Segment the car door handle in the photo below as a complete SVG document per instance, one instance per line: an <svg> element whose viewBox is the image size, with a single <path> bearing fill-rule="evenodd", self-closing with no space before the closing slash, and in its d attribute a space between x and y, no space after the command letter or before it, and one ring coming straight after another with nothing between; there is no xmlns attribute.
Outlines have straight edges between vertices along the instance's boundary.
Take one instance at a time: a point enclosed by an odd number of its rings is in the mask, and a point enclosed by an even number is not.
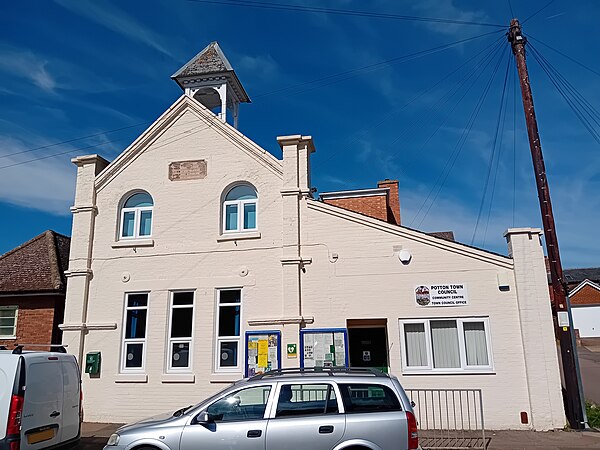
<svg viewBox="0 0 600 450"><path fill-rule="evenodd" d="M50 415L50 417L54 418L55 417L59 416L60 414L61 413L57 411L53 411Z"/></svg>
<svg viewBox="0 0 600 450"><path fill-rule="evenodd" d="M261 437L262 433L262 430L249 430L247 433L247 437L250 438L254 438Z"/></svg>
<svg viewBox="0 0 600 450"><path fill-rule="evenodd" d="M319 433L322 434L326 434L333 433L334 429L334 427L330 425L326 425L328 426L320 426L319 429Z"/></svg>

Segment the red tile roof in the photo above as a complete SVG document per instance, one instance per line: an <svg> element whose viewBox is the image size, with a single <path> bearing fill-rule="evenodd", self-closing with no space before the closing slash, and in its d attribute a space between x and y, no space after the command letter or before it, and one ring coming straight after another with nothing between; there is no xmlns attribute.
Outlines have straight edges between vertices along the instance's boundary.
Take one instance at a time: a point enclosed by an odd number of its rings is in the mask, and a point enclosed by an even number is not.
<svg viewBox="0 0 600 450"><path fill-rule="evenodd" d="M66 288L64 273L68 266L70 238L49 230L14 249L0 256L0 294L15 293L58 292L64 292Z"/></svg>

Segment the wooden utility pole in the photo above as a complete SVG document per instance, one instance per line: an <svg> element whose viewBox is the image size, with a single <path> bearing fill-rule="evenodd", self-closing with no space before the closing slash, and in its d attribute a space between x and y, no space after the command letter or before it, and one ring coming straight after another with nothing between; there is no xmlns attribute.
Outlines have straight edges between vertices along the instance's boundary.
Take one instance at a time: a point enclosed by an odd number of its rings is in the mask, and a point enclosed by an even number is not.
<svg viewBox="0 0 600 450"><path fill-rule="evenodd" d="M555 329L560 343L563 375L565 387L565 398L566 412L571 428L582 429L586 427L586 419L578 368L578 364L572 331L572 322L566 284L564 280L556 231L548 185L531 90L526 61L525 48L526 40L522 33L520 22L516 19L512 19L508 35L508 39L511 44L516 61L520 84L530 147L533 163L544 231L547 253L549 261L554 304L557 313L558 325Z"/></svg>

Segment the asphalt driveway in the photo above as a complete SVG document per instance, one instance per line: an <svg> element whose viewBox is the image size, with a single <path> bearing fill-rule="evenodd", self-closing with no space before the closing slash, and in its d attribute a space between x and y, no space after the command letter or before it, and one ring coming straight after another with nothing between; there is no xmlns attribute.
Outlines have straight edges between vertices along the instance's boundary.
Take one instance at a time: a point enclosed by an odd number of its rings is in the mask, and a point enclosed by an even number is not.
<svg viewBox="0 0 600 450"><path fill-rule="evenodd" d="M578 347L578 353L585 399L600 405L600 340L594 339L587 339L582 341L582 346Z"/></svg>

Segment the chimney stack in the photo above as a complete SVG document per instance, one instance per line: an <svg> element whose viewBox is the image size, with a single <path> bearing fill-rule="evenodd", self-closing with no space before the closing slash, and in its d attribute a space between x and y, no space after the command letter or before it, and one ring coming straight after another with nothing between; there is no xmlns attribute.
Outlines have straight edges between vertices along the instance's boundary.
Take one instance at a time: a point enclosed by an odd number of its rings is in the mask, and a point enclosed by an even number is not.
<svg viewBox="0 0 600 450"><path fill-rule="evenodd" d="M389 188L388 221L389 222L397 225L401 225L400 208L399 195L398 180L392 180L387 179L378 182L378 188Z"/></svg>

